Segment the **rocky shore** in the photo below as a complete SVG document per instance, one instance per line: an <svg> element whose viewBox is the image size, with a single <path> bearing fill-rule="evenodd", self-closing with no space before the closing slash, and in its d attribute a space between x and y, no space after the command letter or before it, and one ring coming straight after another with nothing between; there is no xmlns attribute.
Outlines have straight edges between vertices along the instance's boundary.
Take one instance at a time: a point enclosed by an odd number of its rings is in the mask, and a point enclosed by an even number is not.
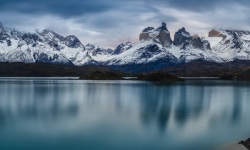
<svg viewBox="0 0 250 150"><path fill-rule="evenodd" d="M219 149L220 150L250 150L250 138L245 141L241 141L237 143L232 144L225 146L224 147Z"/></svg>
<svg viewBox="0 0 250 150"><path fill-rule="evenodd" d="M242 141L238 143L242 145L243 145L249 150L250 150L250 138L245 141Z"/></svg>

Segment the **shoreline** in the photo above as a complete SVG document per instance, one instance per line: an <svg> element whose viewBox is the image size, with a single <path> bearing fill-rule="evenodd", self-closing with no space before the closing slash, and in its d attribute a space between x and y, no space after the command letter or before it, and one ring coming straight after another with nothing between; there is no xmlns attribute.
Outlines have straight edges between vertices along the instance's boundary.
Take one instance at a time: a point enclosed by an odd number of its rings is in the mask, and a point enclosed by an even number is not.
<svg viewBox="0 0 250 150"><path fill-rule="evenodd" d="M220 80L220 77L178 77L182 79L186 79L199 80Z"/></svg>
<svg viewBox="0 0 250 150"><path fill-rule="evenodd" d="M218 150L248 150L244 145L237 143L233 143L235 144L230 144L223 147Z"/></svg>
<svg viewBox="0 0 250 150"><path fill-rule="evenodd" d="M244 141L245 140L235 143L233 143L226 145L219 149L220 150L250 150L250 138L248 138L248 139Z"/></svg>

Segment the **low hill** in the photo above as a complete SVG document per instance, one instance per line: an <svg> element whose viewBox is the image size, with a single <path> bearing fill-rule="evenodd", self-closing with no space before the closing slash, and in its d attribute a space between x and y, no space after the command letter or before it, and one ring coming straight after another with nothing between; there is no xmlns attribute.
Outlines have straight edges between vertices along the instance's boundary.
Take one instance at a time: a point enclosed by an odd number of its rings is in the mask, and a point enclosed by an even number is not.
<svg viewBox="0 0 250 150"><path fill-rule="evenodd" d="M108 67L102 66L91 65L79 66L75 66L59 65L43 63L32 63L28 64L22 63L0 63L0 76L3 77L54 77L73 76L79 76L79 77L84 74L95 71L114 71Z"/></svg>
<svg viewBox="0 0 250 150"><path fill-rule="evenodd" d="M95 71L88 73L80 76L80 79L83 80L123 80L123 74L121 73L116 72L112 71Z"/></svg>

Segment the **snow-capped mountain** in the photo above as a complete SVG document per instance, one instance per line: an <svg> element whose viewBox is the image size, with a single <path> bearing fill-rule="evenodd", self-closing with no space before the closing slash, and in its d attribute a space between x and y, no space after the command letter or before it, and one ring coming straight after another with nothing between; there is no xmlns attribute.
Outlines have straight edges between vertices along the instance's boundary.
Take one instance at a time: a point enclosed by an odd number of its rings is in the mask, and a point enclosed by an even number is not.
<svg viewBox="0 0 250 150"><path fill-rule="evenodd" d="M186 63L194 60L201 59L207 61L211 61L222 62L222 59L213 53L211 49L210 44L208 41L197 36L191 36L183 27L175 33L174 40L171 39L170 34L166 26L166 23L162 23L162 26L158 27L159 28L148 27L143 30L139 37L140 41L137 43L133 44L130 48L123 52L118 55L113 56L107 61L107 65L123 65L156 63L169 64L173 65L175 64Z"/></svg>
<svg viewBox="0 0 250 150"><path fill-rule="evenodd" d="M85 47L85 49L91 57L92 58L99 64L104 61L106 60L112 55L113 51L112 49L105 49L96 44L87 44Z"/></svg>
<svg viewBox="0 0 250 150"><path fill-rule="evenodd" d="M145 65L147 68L150 64L160 68L165 66L181 64L188 63L195 60L201 60L211 62L221 63L230 62L236 60L250 60L250 32L246 31L222 30L213 30L209 32L209 36L207 37L192 36L184 27L178 30L175 34L173 40L171 39L170 34L166 26L166 22L161 24L163 25L157 28L152 27L148 27L143 30L139 37L139 42L134 44L128 49L120 54L112 57L107 61L106 60L107 65L116 66L127 66L131 67L133 65ZM153 67L148 67L151 69Z"/></svg>
<svg viewBox="0 0 250 150"><path fill-rule="evenodd" d="M73 65L79 66L91 64L97 64L110 66L119 69L129 71L149 71L175 65L188 63L197 60L202 60L206 62L211 62L222 63L237 60L250 60L250 32L246 31L222 30L214 30L210 31L207 37L192 36L184 27L179 29L175 34L173 39L171 39L170 33L165 22L158 28L150 27L145 28L139 36L139 41L135 43L128 42L118 45L114 50L110 49L105 49L95 44L88 44L84 46L76 36L72 35L64 37L50 30L37 31L34 33L25 33L12 29L6 29L0 22L0 62L22 62L29 63L40 62Z"/></svg>
<svg viewBox="0 0 250 150"><path fill-rule="evenodd" d="M229 62L237 59L240 60L250 60L250 32L248 31L227 30L226 30L213 30L209 32L209 37L205 39L207 39L211 44L212 42L212 50L214 54L220 56L220 57L223 61L224 62Z"/></svg>
<svg viewBox="0 0 250 150"><path fill-rule="evenodd" d="M0 62L21 62L30 63L39 62L59 64L76 65L97 64L97 62L92 58L87 50L85 50L85 47L76 36L72 35L64 37L50 30L37 31L34 33L25 33L18 31L14 29L8 29L4 28L2 24L0 24Z"/></svg>
<svg viewBox="0 0 250 150"><path fill-rule="evenodd" d="M127 43L123 43L119 45L114 49L113 54L114 55L118 55L124 52L132 47L133 47L133 43L129 42L125 42Z"/></svg>

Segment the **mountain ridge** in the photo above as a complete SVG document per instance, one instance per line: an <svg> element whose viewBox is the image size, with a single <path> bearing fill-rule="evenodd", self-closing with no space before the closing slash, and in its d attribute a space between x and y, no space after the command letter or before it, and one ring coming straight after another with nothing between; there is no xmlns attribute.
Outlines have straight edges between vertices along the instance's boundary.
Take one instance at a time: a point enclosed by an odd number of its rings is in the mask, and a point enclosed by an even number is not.
<svg viewBox="0 0 250 150"><path fill-rule="evenodd" d="M6 29L0 22L0 62L48 63L57 64L78 66L89 65L103 65L124 71L135 72L151 71L164 68L188 63L197 60L202 60L207 62L224 63L236 60L250 60L250 31L228 30L218 30L214 29L209 32L207 37L192 36L184 27L180 28L175 34L173 39L171 39L169 30L167 29L167 25L164 21L159 28L149 27L145 28L139 36L139 41L136 43L126 42L119 45L113 50L111 49L105 49L97 45L91 44L83 45L79 39L75 35L64 36L47 29L33 33L26 33L18 31L14 29Z"/></svg>

